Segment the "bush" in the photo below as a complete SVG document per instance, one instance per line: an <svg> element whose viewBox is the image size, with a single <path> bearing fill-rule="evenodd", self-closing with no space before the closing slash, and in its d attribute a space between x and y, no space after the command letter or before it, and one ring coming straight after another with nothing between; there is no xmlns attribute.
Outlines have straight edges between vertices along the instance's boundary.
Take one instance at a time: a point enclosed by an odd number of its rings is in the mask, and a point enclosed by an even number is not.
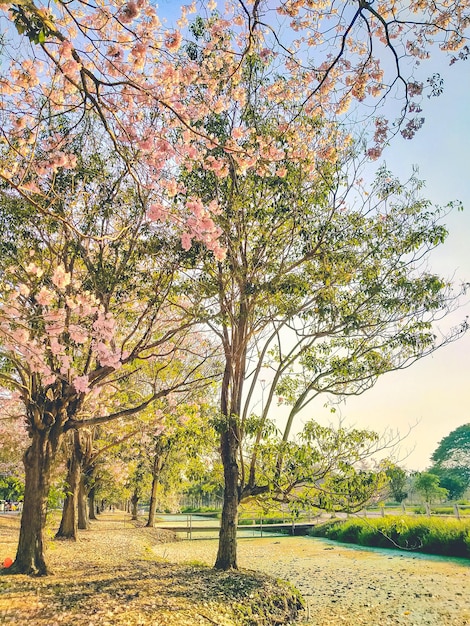
<svg viewBox="0 0 470 626"><path fill-rule="evenodd" d="M339 541L374 547L396 548L406 550L411 550L440 555L470 558L470 521L465 521L427 518L418 520L412 517L404 516L375 519L359 519L329 522L316 527L310 532L310 536L319 536Z"/></svg>

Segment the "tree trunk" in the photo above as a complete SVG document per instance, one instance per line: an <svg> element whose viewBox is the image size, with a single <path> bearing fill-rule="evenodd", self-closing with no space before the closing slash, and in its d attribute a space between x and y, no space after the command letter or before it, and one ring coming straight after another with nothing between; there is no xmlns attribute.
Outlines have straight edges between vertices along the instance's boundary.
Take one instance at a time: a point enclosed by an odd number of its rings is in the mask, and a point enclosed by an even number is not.
<svg viewBox="0 0 470 626"><path fill-rule="evenodd" d="M78 512L78 498L81 468L74 449L72 449L71 456L68 462L67 487L67 494L63 509L62 517L59 529L56 534L56 538L70 539L76 541L78 538L78 526L77 522Z"/></svg>
<svg viewBox="0 0 470 626"><path fill-rule="evenodd" d="M214 567L221 570L238 569L237 560L237 538L236 538L238 518L239 495L239 469L237 460L238 442L234 429L236 423L231 419L228 428L221 436L221 453L224 470L224 494L223 505L219 535L219 542L217 558Z"/></svg>
<svg viewBox="0 0 470 626"><path fill-rule="evenodd" d="M96 514L95 493L95 487L93 486L90 490L88 494L88 499L89 519L91 520L95 520L97 519Z"/></svg>
<svg viewBox="0 0 470 626"><path fill-rule="evenodd" d="M149 509L148 520L146 526L149 527L153 527L155 523L155 519L157 500L157 491L159 482L159 478L154 473L152 481L151 496L149 505Z"/></svg>
<svg viewBox="0 0 470 626"><path fill-rule="evenodd" d="M157 501L157 492L161 473L168 455L169 448L168 441L166 447L161 438L159 438L156 443L152 471L152 484L148 520L146 526L149 527L153 527L155 522L155 517ZM166 448L166 454L164 453Z"/></svg>
<svg viewBox="0 0 470 626"><path fill-rule="evenodd" d="M79 483L78 496L78 530L88 530L90 526L87 508L87 500L85 484L85 478L82 472L81 474Z"/></svg>
<svg viewBox="0 0 470 626"><path fill-rule="evenodd" d="M50 430L34 430L32 434L32 441L24 456L25 476L25 491L18 546L15 560L12 566L7 570L8 574L28 574L47 575L48 569L45 560L44 530L46 521L47 505L50 483L50 475L51 465L60 437L55 441L50 439Z"/></svg>
<svg viewBox="0 0 470 626"><path fill-rule="evenodd" d="M139 496L137 492L138 491L135 491L131 498L132 510L132 515L131 519L133 520L137 520L138 518L137 514L138 512L138 508Z"/></svg>

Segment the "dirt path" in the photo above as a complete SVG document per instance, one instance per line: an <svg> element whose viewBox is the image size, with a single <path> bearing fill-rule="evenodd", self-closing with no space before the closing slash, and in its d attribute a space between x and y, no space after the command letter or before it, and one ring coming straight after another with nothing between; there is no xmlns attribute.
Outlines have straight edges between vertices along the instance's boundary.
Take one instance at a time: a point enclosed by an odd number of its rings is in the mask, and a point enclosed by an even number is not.
<svg viewBox="0 0 470 626"><path fill-rule="evenodd" d="M376 551L362 550L318 539L299 537L239 539L239 566L268 573L290 581L301 591L308 604L308 618L305 623L314 626L358 626L365 624L372 626L406 625L411 626L470 626L470 562L405 554L395 551ZM202 539L155 546L154 553L172 562L189 562L214 563L217 541Z"/></svg>

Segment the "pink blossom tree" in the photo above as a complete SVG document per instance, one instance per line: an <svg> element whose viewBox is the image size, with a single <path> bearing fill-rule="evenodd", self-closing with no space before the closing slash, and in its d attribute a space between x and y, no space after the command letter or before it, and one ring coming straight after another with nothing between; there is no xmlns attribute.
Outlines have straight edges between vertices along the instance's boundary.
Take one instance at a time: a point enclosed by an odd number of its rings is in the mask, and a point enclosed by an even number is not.
<svg viewBox="0 0 470 626"><path fill-rule="evenodd" d="M3 387L16 394L24 408L30 443L24 455L25 479L24 511L16 560L10 571L46 573L43 533L51 468L66 431L91 427L136 414L160 397L188 390L196 381L203 385L212 379L212 373L204 374L204 364L211 355L212 347L201 340L192 368L171 379L167 386L161 384L162 377L184 346L183 342L191 327L174 291L175 257L166 253L166 233L148 227L148 201L133 187L132 179L114 168L111 155L100 155L95 151L83 158L80 173L56 175L54 182L56 201L48 206L49 218L26 219L18 225L16 242L4 260L0 301L0 355L6 366L1 373ZM129 386L125 403L108 412L99 413L100 397L106 387ZM21 201L15 192L6 192L3 198L2 210L5 218L15 222ZM142 363L154 362L153 377L133 386Z"/></svg>

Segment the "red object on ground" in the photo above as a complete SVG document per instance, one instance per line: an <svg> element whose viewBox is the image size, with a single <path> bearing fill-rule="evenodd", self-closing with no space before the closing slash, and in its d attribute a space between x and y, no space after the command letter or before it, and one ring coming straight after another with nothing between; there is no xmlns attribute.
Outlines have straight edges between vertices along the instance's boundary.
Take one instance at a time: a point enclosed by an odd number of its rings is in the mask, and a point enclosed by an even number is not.
<svg viewBox="0 0 470 626"><path fill-rule="evenodd" d="M13 560L9 557L7 557L3 562L3 564L4 568L8 568L13 564Z"/></svg>

